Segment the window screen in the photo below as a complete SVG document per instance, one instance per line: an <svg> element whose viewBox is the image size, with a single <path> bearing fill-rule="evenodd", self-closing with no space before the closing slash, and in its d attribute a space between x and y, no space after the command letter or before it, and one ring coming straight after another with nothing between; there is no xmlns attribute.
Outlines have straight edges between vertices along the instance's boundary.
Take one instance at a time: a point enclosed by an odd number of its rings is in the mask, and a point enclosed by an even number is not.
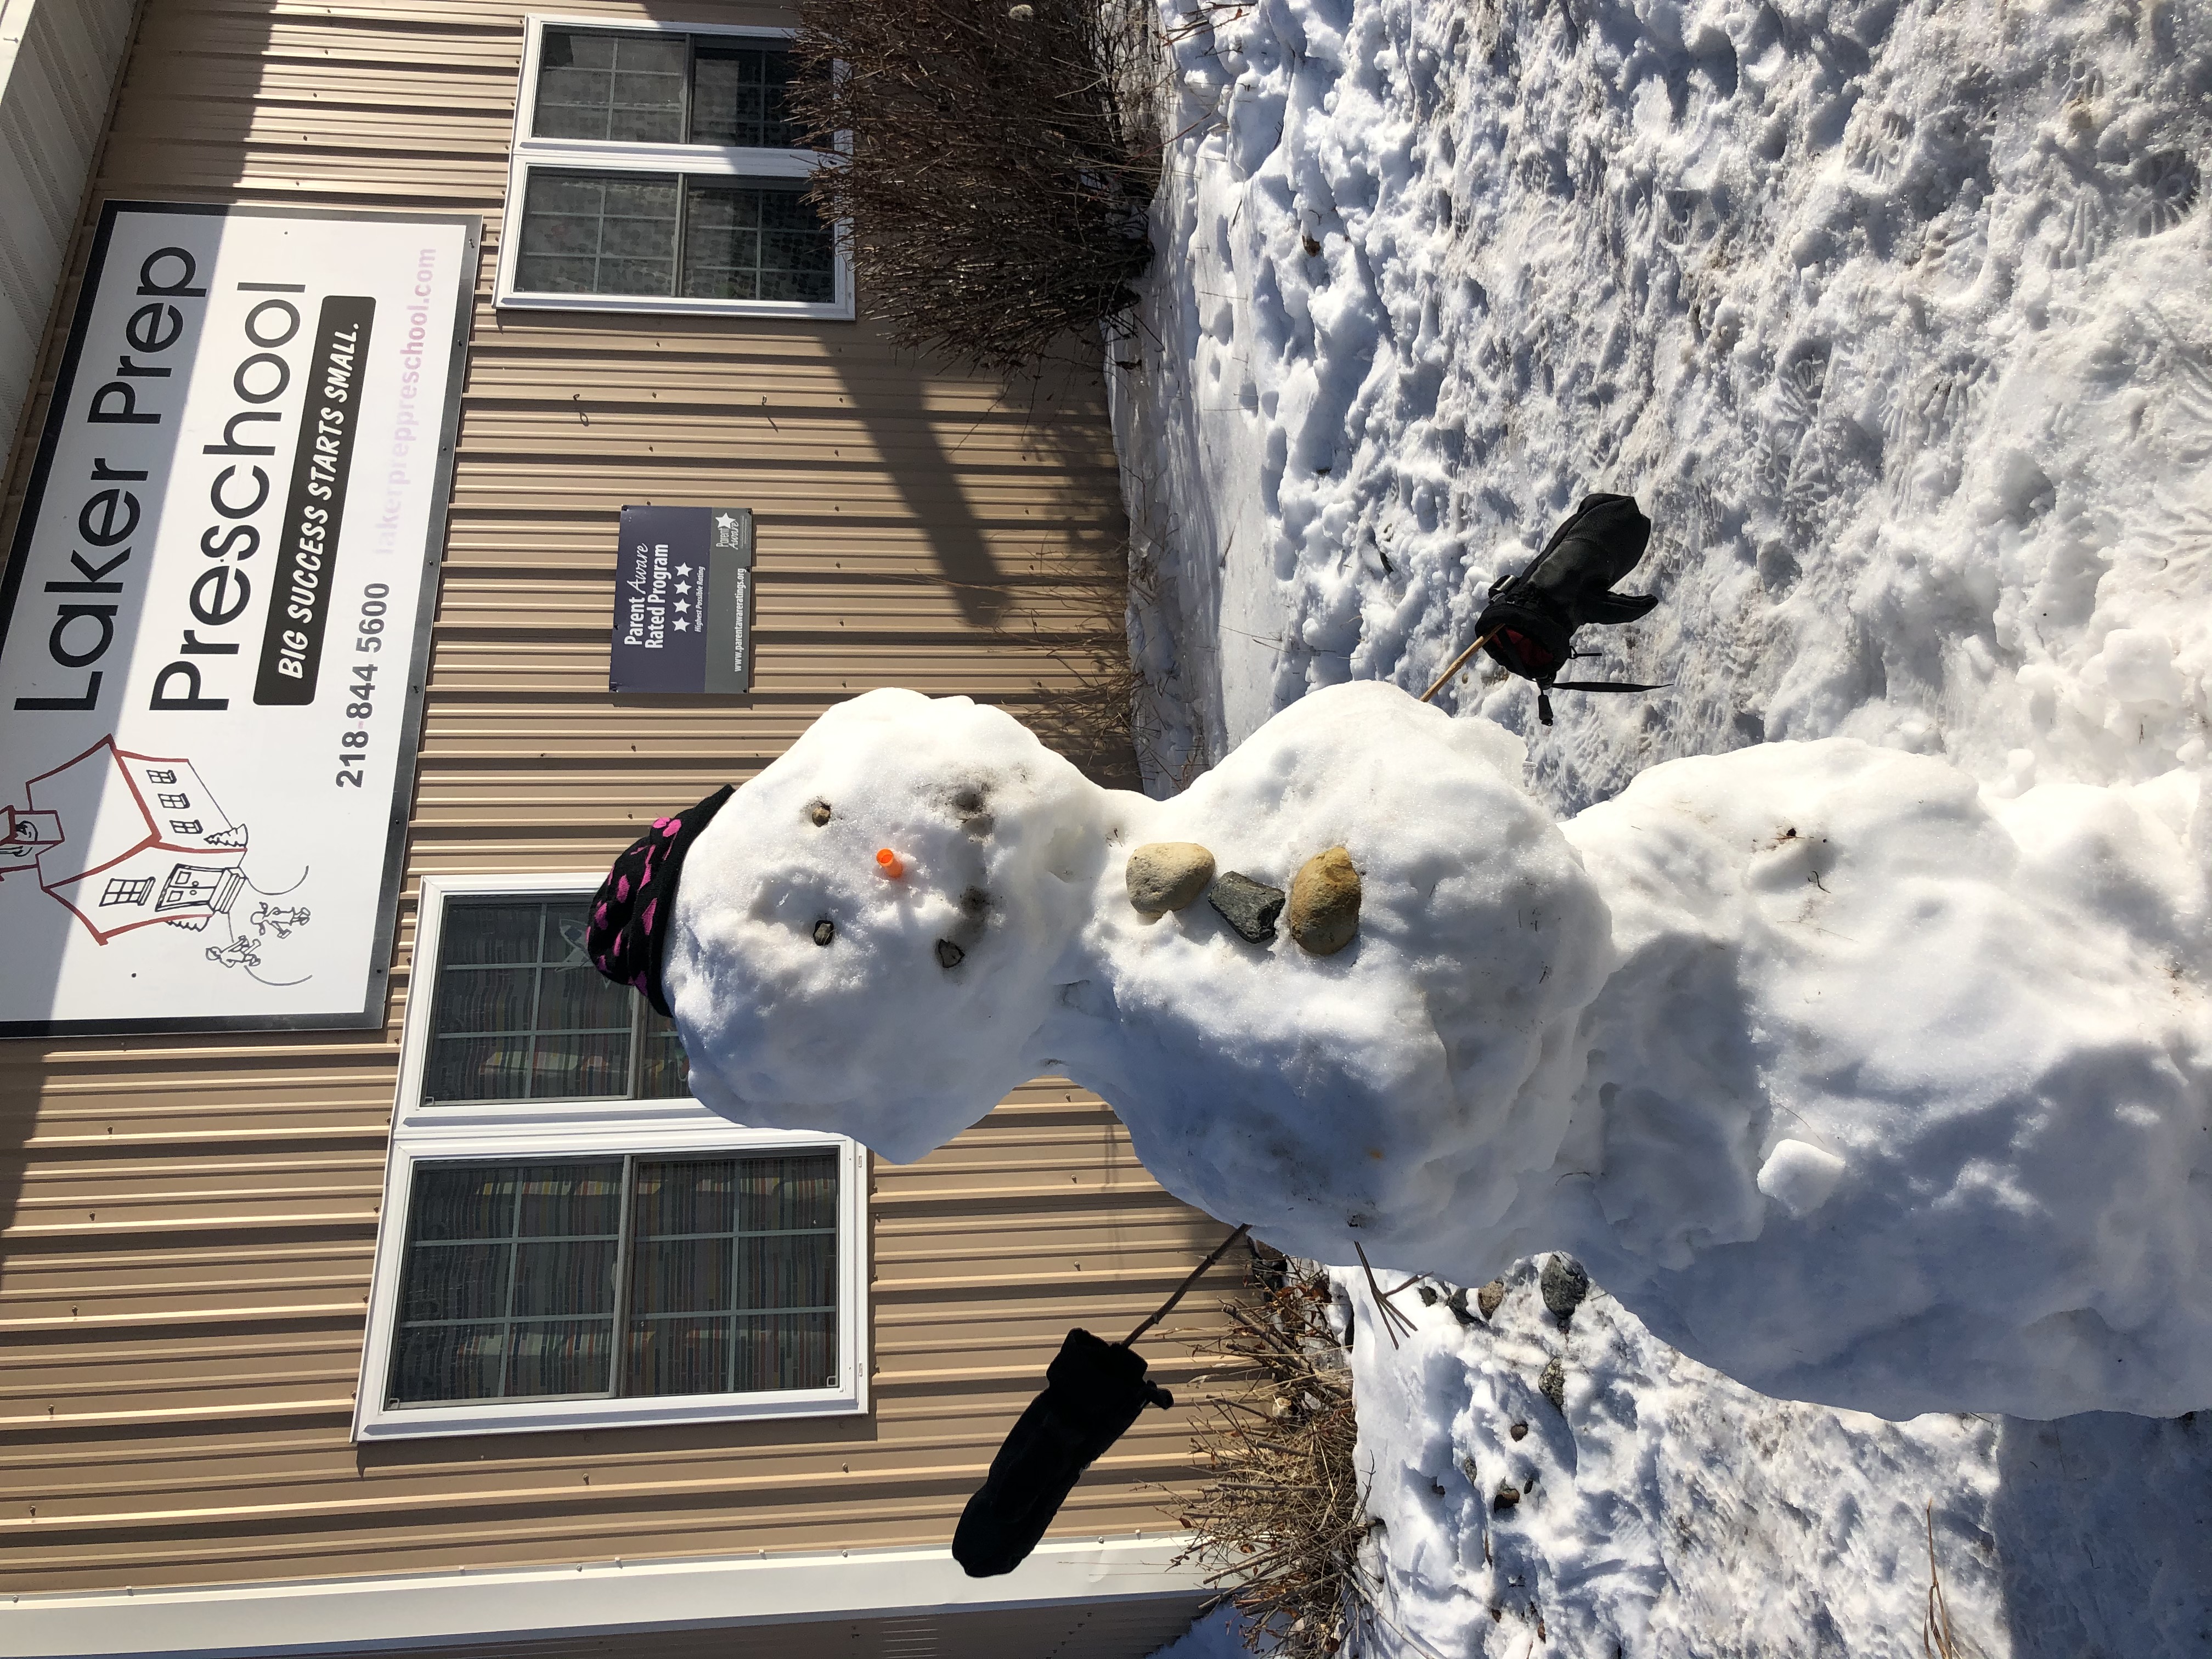
<svg viewBox="0 0 2212 1659"><path fill-rule="evenodd" d="M785 93L788 79L787 56L784 51L720 44L707 37L695 38L689 130L690 143L750 148L793 148L796 143L786 119Z"/></svg>
<svg viewBox="0 0 2212 1659"><path fill-rule="evenodd" d="M520 289L532 292L623 295L667 295L672 292L678 225L679 182L676 175L625 172L597 173L536 167L529 174L516 278Z"/></svg>
<svg viewBox="0 0 2212 1659"><path fill-rule="evenodd" d="M579 895L548 900L451 901L444 913L422 1097L425 1103L592 1097L671 1098L686 1093L689 1074L672 1025L631 990L607 981L592 967L583 948L589 897Z"/></svg>
<svg viewBox="0 0 2212 1659"><path fill-rule="evenodd" d="M796 187L692 179L686 179L683 292L689 296L828 301L835 298L835 239Z"/></svg>
<svg viewBox="0 0 2212 1659"><path fill-rule="evenodd" d="M781 149L795 147L785 112L789 56L780 47L666 32L597 32L549 27L543 33L532 137L542 138Z"/></svg>
<svg viewBox="0 0 2212 1659"><path fill-rule="evenodd" d="M543 36L532 136L552 138L672 143L684 143L688 50L686 36L664 33L596 33L548 28Z"/></svg>
<svg viewBox="0 0 2212 1659"><path fill-rule="evenodd" d="M836 1322L838 1158L833 1152L784 1156L417 1164L388 1399L392 1407L535 1397L654 1396L836 1387L839 1378Z"/></svg>

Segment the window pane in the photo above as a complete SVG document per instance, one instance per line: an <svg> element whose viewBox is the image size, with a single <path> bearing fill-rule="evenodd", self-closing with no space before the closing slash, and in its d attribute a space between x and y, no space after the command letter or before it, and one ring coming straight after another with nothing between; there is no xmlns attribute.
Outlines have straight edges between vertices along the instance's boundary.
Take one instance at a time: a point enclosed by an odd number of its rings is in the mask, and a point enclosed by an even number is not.
<svg viewBox="0 0 2212 1659"><path fill-rule="evenodd" d="M611 1319L584 1321L519 1322L510 1327L508 1366L503 1398L605 1393L611 1349Z"/></svg>
<svg viewBox="0 0 2212 1659"><path fill-rule="evenodd" d="M635 142L682 143L685 40L681 35L665 33L595 33L548 28L543 39L533 131L537 137Z"/></svg>
<svg viewBox="0 0 2212 1659"><path fill-rule="evenodd" d="M588 899L566 896L541 902L451 905L444 921L423 1097L429 1102L628 1096L633 994L605 980L590 964L582 947Z"/></svg>
<svg viewBox="0 0 2212 1659"><path fill-rule="evenodd" d="M630 1328L624 1393L635 1397L730 1392L732 1319L708 1317L634 1322Z"/></svg>
<svg viewBox="0 0 2212 1659"><path fill-rule="evenodd" d="M641 1237L662 1237L711 1233L727 1237L733 1228L734 1196L739 1165L733 1160L641 1163L635 1176L633 1214L635 1233Z"/></svg>
<svg viewBox="0 0 2212 1659"><path fill-rule="evenodd" d="M421 1243L404 1288L400 1318L408 1324L497 1318L505 1312L515 1246L507 1242L479 1240L449 1243Z"/></svg>
<svg viewBox="0 0 2212 1659"><path fill-rule="evenodd" d="M837 1377L834 1313L738 1318L733 1391L810 1389L835 1386Z"/></svg>
<svg viewBox="0 0 2212 1659"><path fill-rule="evenodd" d="M716 46L702 38L695 43L690 143L758 148L791 148L795 143L786 119L785 92L788 78L788 58L781 49Z"/></svg>
<svg viewBox="0 0 2212 1659"><path fill-rule="evenodd" d="M685 227L683 293L689 296L738 299L778 299L825 302L835 299L835 238L830 228L822 224L799 185L738 183L690 178L685 179Z"/></svg>
<svg viewBox="0 0 2212 1659"><path fill-rule="evenodd" d="M585 1164L551 1163L517 1167L512 1172L520 1197L516 1231L520 1237L537 1239L568 1237L614 1237L620 1231L622 1166L617 1163Z"/></svg>
<svg viewBox="0 0 2212 1659"><path fill-rule="evenodd" d="M532 1243L515 1245L512 1312L515 1316L611 1315L614 1299L614 1270L617 1240L611 1238Z"/></svg>
<svg viewBox="0 0 2212 1659"><path fill-rule="evenodd" d="M531 1038L526 1035L511 1037L435 1038L426 1069L423 1097L426 1103L521 1098L526 1094L531 1074Z"/></svg>
<svg viewBox="0 0 2212 1659"><path fill-rule="evenodd" d="M643 1098L679 1097L688 1094L688 1063L672 1020L642 1004L641 1054L638 1096Z"/></svg>
<svg viewBox="0 0 2212 1659"><path fill-rule="evenodd" d="M535 168L531 171L523 216L516 285L524 292L668 295L673 291L678 180L665 174L571 173Z"/></svg>
<svg viewBox="0 0 2212 1659"><path fill-rule="evenodd" d="M440 947L441 963L450 965L501 963L532 963L538 957L542 908L539 903L479 903L455 901L447 904Z"/></svg>
<svg viewBox="0 0 2212 1659"><path fill-rule="evenodd" d="M613 1344L615 1274L623 1166L621 1161L421 1165L407 1213L410 1235L402 1282L390 1395L394 1404L606 1392Z"/></svg>
<svg viewBox="0 0 2212 1659"><path fill-rule="evenodd" d="M504 1324L403 1327L398 1334L391 1396L392 1403L498 1398L505 1364L506 1346Z"/></svg>
<svg viewBox="0 0 2212 1659"><path fill-rule="evenodd" d="M516 968L491 967L448 968L441 976L434 1026L439 1034L477 1035L529 1030L537 994L538 970L532 966Z"/></svg>
<svg viewBox="0 0 2212 1659"><path fill-rule="evenodd" d="M810 1153L791 1158L638 1161L633 1179L631 1261L623 1393L636 1395L821 1388L833 1384L836 1372L836 1155Z"/></svg>

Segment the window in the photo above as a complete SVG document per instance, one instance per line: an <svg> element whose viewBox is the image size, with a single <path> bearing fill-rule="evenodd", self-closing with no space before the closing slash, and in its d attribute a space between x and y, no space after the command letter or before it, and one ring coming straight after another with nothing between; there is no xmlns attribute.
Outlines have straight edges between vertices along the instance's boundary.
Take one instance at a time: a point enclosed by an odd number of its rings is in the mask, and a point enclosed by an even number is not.
<svg viewBox="0 0 2212 1659"><path fill-rule="evenodd" d="M188 836L199 836L202 832L202 822L196 819L171 819L170 830L176 834Z"/></svg>
<svg viewBox="0 0 2212 1659"><path fill-rule="evenodd" d="M797 147L785 112L787 32L617 26L534 18L529 26L498 286L501 305L850 318L851 281L833 228L816 217L803 192L819 155Z"/></svg>
<svg viewBox="0 0 2212 1659"><path fill-rule="evenodd" d="M102 906L124 904L140 905L145 903L150 894L153 884L153 878L137 879L112 878L107 882L100 902Z"/></svg>
<svg viewBox="0 0 2212 1659"><path fill-rule="evenodd" d="M849 1413L866 1410L866 1152L842 1138L736 1126L688 1097L684 1061L671 1024L592 969L581 948L593 875L507 878L426 878L416 939L417 995L410 999L355 1431L360 1439Z"/></svg>
<svg viewBox="0 0 2212 1659"><path fill-rule="evenodd" d="M170 784L176 781L176 775L173 770L149 769L145 775L149 781L156 784Z"/></svg>
<svg viewBox="0 0 2212 1659"><path fill-rule="evenodd" d="M836 1282L838 1158L830 1152L791 1156L594 1159L551 1163L426 1163L416 1165L387 1405L538 1397L690 1395L836 1387L837 1381Z"/></svg>
<svg viewBox="0 0 2212 1659"><path fill-rule="evenodd" d="M672 1025L635 994L605 979L592 967L584 949L589 895L580 893L548 899L453 900L446 911L434 994L435 1007L422 1098L426 1102L597 1097L673 1097L685 1093L684 1065Z"/></svg>
<svg viewBox="0 0 2212 1659"><path fill-rule="evenodd" d="M158 798L158 804L163 810L188 810L191 804L189 796L180 793L161 793Z"/></svg>

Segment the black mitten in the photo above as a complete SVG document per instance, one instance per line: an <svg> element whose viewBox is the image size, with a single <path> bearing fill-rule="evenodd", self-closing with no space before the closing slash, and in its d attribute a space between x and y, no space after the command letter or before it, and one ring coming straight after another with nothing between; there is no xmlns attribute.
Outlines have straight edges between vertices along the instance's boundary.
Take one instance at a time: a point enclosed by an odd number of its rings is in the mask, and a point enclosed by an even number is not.
<svg viewBox="0 0 2212 1659"><path fill-rule="evenodd" d="M1107 1343L1079 1328L1070 1331L1059 1354L1048 1368L1046 1389L1027 1407L994 1459L984 1484L969 1500L957 1528L951 1551L969 1576L981 1577L1011 1572L1032 1551L1083 1471L1121 1437L1147 1404L1172 1407L1169 1391L1146 1380L1146 1363L1126 1346Z"/></svg>
<svg viewBox="0 0 2212 1659"><path fill-rule="evenodd" d="M1656 596L1617 595L1607 591L1635 568L1647 549L1652 526L1631 496L1595 493L1583 498L1577 512L1560 526L1517 585L1522 591L1549 599L1571 624L1618 624L1638 620L1656 605Z"/></svg>
<svg viewBox="0 0 2212 1659"><path fill-rule="evenodd" d="M1593 493L1562 523L1526 570L1497 582L1476 626L1487 653L1511 672L1538 684L1540 718L1551 724L1549 700L1543 694L1575 653L1571 636L1581 625L1615 625L1636 621L1657 604L1656 596L1616 594L1608 590L1638 564L1648 546L1652 526L1630 495ZM1559 681L1560 689L1630 691L1657 688L1622 684Z"/></svg>

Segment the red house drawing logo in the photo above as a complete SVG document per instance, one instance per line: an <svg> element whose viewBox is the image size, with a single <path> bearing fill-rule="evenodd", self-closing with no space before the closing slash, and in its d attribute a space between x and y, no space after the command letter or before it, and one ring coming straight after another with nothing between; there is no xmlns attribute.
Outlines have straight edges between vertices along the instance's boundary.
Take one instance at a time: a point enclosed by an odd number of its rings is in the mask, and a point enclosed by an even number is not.
<svg viewBox="0 0 2212 1659"><path fill-rule="evenodd" d="M70 908L101 945L133 928L166 923L196 932L228 911L246 883L241 866L248 844L246 827L229 821L189 761L118 750L111 734L66 763L27 781L27 808L0 807L0 880L34 870L43 890Z"/></svg>

